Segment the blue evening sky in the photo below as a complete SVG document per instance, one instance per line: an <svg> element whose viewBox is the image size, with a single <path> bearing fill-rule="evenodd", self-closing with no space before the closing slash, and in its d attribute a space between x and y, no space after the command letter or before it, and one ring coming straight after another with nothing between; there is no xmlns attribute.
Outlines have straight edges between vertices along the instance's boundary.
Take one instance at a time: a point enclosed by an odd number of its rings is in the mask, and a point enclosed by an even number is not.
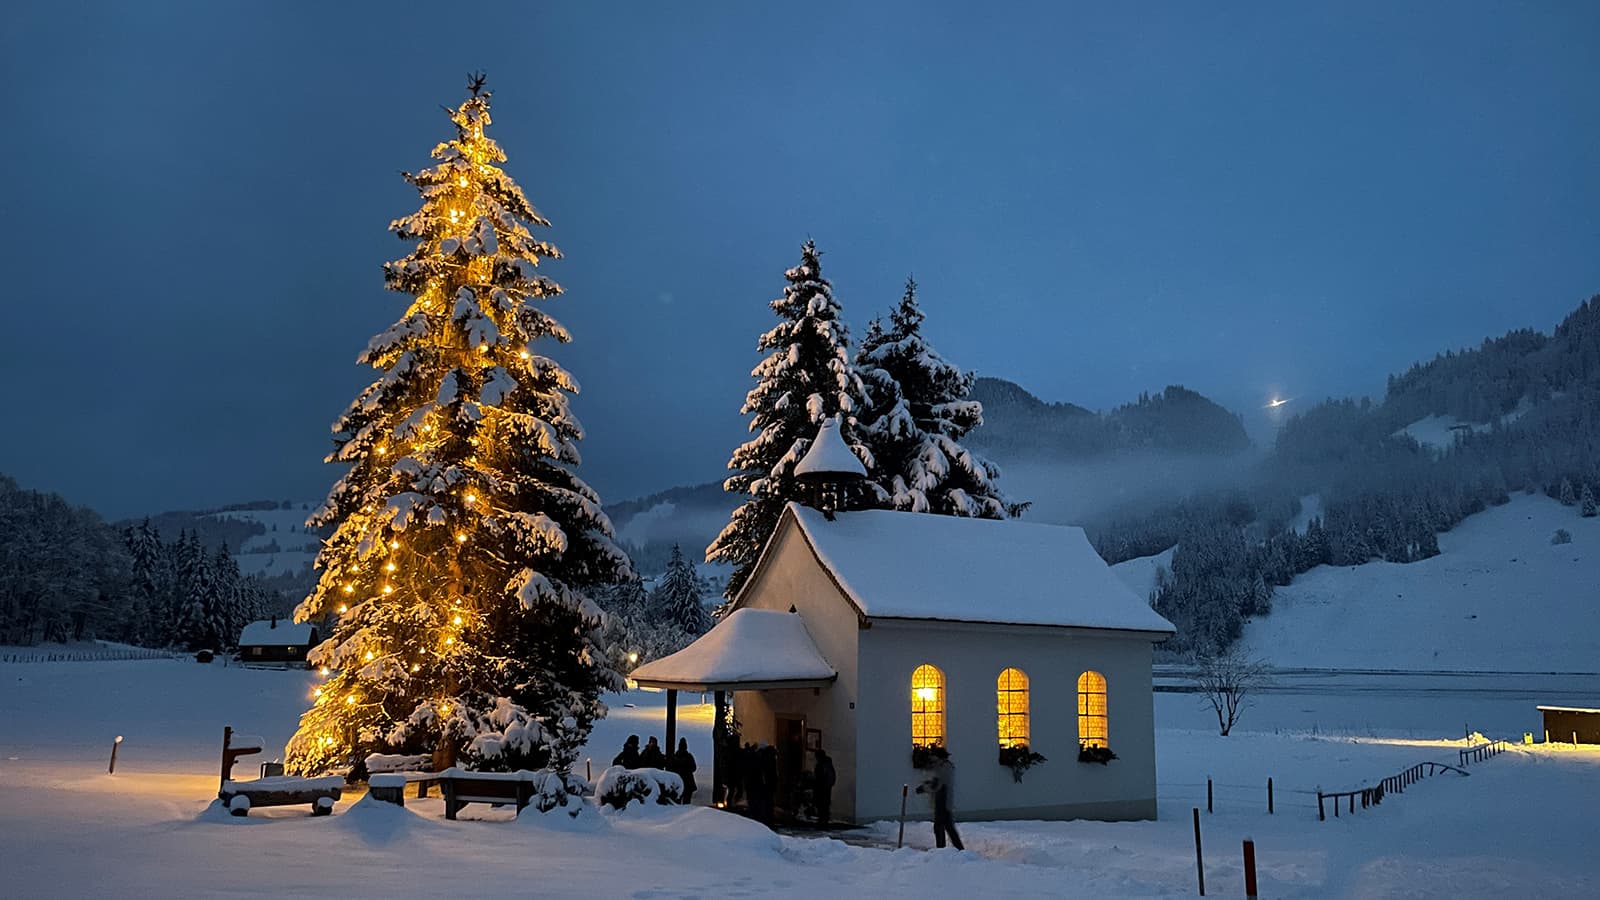
<svg viewBox="0 0 1600 900"><path fill-rule="evenodd" d="M577 407L588 428L583 474L610 500L717 477L745 428L738 414L759 334L803 238L814 237L855 334L896 300L906 274L916 273L935 346L963 367L1015 380L1044 398L1104 409L1179 382L1244 413L1258 439L1271 439L1259 407L1278 391L1303 403L1331 394L1380 393L1386 373L1518 326L1548 330L1600 282L1600 3L980 3L115 3L11 3L0 36L6 189L0 196L6 339L0 366L6 397L0 471L117 516L263 497L319 498L338 473L323 464L330 422L368 378L353 356L406 305L382 288L380 264L407 250L385 227L418 204L397 171L424 166L471 69L488 70L499 140L567 258L548 270L568 291L552 308L577 340L553 352L585 386Z"/></svg>

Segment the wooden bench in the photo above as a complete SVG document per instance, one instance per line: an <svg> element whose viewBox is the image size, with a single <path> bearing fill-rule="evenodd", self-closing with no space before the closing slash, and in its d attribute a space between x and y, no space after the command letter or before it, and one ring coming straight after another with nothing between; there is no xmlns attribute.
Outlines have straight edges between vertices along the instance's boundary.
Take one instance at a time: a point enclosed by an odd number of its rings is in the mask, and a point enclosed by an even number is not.
<svg viewBox="0 0 1600 900"><path fill-rule="evenodd" d="M436 780L440 787L445 801L446 819L455 820L460 809L471 803L488 803L495 806L515 804L518 813L529 804L535 792L535 779L538 773L523 771L504 773L469 772L458 768L451 768L437 774Z"/></svg>
<svg viewBox="0 0 1600 900"><path fill-rule="evenodd" d="M334 802L341 798L343 779L339 775L319 778L303 778L291 776L276 776L249 781L224 781L218 796L233 816L245 817L252 808L304 804L311 804L313 816L323 816L332 814Z"/></svg>
<svg viewBox="0 0 1600 900"><path fill-rule="evenodd" d="M416 798L426 798L430 787L440 783L441 773L432 772L411 771L403 772L378 773L368 777L369 795L376 800L404 806L404 789L411 784L417 785Z"/></svg>

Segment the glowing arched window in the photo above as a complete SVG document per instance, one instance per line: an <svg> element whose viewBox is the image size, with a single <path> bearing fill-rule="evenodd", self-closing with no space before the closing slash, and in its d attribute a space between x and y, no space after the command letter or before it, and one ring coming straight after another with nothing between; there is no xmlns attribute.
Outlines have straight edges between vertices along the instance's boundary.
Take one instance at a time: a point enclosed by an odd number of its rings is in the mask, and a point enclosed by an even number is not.
<svg viewBox="0 0 1600 900"><path fill-rule="evenodd" d="M1029 745L1029 697L1028 678L1020 669L1008 668L1001 672L997 681L997 728L1000 748L1006 748Z"/></svg>
<svg viewBox="0 0 1600 900"><path fill-rule="evenodd" d="M945 745L945 694L944 677L941 671L933 666L924 664L914 670L911 681L912 719L912 736L914 745L926 747Z"/></svg>
<svg viewBox="0 0 1600 900"><path fill-rule="evenodd" d="M1107 684L1103 675L1094 671L1085 671L1078 680L1078 729L1080 746L1108 747Z"/></svg>

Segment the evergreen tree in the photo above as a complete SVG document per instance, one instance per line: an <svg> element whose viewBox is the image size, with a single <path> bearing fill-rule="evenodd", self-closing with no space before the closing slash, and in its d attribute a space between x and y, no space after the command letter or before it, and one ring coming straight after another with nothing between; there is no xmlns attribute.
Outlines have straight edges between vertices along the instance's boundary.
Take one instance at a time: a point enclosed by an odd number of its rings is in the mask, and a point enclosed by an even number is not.
<svg viewBox="0 0 1600 900"><path fill-rule="evenodd" d="M920 333L924 315L918 305L914 280L908 278L902 299L891 314L887 330L875 321L857 354L857 363L870 398L863 434L876 467L873 476L888 506L901 510L983 518L1005 518L1019 514L1026 504L1009 503L996 484L999 467L963 447L959 441L982 421L982 405L969 397L974 377L945 361Z"/></svg>
<svg viewBox="0 0 1600 900"><path fill-rule="evenodd" d="M740 413L751 416L749 429L757 435L734 451L728 467L736 473L724 482L725 490L748 498L733 514L729 523L706 550L706 561L732 564L736 567L727 584L726 596L733 599L749 576L787 501L803 496L792 470L808 449L824 419L841 416L841 435L871 471L873 459L858 436L855 416L862 404L864 388L848 357L848 333L828 281L821 275L820 254L809 239L802 247L800 264L786 272L787 285L783 296L769 304L781 322L759 338L757 350L770 353L751 373L758 383L747 395Z"/></svg>
<svg viewBox="0 0 1600 900"><path fill-rule="evenodd" d="M1567 478L1563 478L1559 488L1558 499L1561 504L1567 506L1574 506L1577 502L1577 498L1571 481Z"/></svg>
<svg viewBox="0 0 1600 900"><path fill-rule="evenodd" d="M1579 502L1580 504L1580 515L1584 517L1595 517L1597 514L1597 502L1593 491L1590 485L1586 482L1583 486Z"/></svg>
<svg viewBox="0 0 1600 900"><path fill-rule="evenodd" d="M678 546L674 545L672 555L665 572L652 593L650 605L659 627L676 631L690 640L707 632L712 624L702 600L699 580L692 563L685 558Z"/></svg>
<svg viewBox="0 0 1600 900"><path fill-rule="evenodd" d="M529 230L548 225L501 167L506 155L486 134L491 101L479 76L464 103L447 111L457 133L432 151L438 164L406 177L422 196L421 209L390 226L414 251L386 266L386 286L411 298L403 318L373 339L359 359L381 373L336 423L331 461L350 467L308 524L335 528L318 557L319 583L295 612L299 621L336 617L330 638L314 651L312 662L335 669L289 744L288 765L296 772L313 772L359 761L371 752L434 752L435 761L491 769L545 767L565 773L604 707L598 694L623 685L600 645L600 611L583 593L588 586L616 582L631 569L595 494L576 474L581 427L568 406L577 384L556 361L540 353L547 342L568 342L570 334L540 306L561 291L538 267L560 253Z"/></svg>

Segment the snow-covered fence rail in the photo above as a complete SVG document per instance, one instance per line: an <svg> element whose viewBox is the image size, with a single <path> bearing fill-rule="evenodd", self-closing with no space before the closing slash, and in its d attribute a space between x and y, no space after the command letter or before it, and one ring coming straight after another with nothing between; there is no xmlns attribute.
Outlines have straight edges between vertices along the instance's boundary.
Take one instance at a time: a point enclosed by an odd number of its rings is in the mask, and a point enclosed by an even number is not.
<svg viewBox="0 0 1600 900"><path fill-rule="evenodd" d="M1476 746L1464 748L1458 751L1459 757L1459 763L1463 768L1472 762L1478 762L1497 755L1510 749L1511 745L1503 740L1495 740Z"/></svg>
<svg viewBox="0 0 1600 900"><path fill-rule="evenodd" d="M1378 784L1349 791L1332 793L1317 791L1319 822L1327 819L1324 802L1331 799L1334 818L1340 816L1341 803L1348 803L1348 813L1354 814L1358 797L1362 809L1380 804L1386 795L1392 793L1403 793L1406 787L1419 781L1423 778L1446 772L1454 772L1464 776L1470 774L1462 768L1443 763L1427 761L1415 765L1395 775L1384 778Z"/></svg>
<svg viewBox="0 0 1600 900"><path fill-rule="evenodd" d="M107 647L64 650L54 649L8 648L0 653L0 663L83 662L134 660L145 660L185 658L188 654L180 654L168 651L145 648L121 647Z"/></svg>

